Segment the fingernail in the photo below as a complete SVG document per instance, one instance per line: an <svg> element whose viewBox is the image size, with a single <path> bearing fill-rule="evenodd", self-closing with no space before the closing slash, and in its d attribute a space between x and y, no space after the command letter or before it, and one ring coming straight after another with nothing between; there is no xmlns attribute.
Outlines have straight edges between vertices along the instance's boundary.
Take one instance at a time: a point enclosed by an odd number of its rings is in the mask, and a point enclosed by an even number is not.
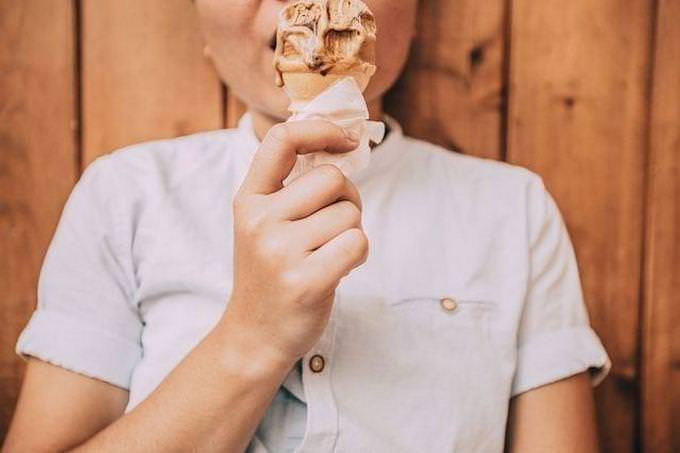
<svg viewBox="0 0 680 453"><path fill-rule="evenodd" d="M353 142L358 142L360 138L360 134L356 131L352 129L344 129L345 134L348 139Z"/></svg>

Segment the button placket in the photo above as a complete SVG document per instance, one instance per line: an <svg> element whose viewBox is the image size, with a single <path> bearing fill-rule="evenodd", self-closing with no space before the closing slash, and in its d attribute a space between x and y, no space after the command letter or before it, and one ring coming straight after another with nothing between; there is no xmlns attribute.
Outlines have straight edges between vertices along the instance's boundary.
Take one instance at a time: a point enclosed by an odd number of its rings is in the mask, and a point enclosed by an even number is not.
<svg viewBox="0 0 680 453"><path fill-rule="evenodd" d="M339 296L337 290L332 312L325 330L317 343L303 358L303 384L307 406L307 417L306 430L300 447L295 453L316 453L331 452L334 447L338 430L338 418L337 407L331 384L331 374L336 328L336 308L339 301Z"/></svg>

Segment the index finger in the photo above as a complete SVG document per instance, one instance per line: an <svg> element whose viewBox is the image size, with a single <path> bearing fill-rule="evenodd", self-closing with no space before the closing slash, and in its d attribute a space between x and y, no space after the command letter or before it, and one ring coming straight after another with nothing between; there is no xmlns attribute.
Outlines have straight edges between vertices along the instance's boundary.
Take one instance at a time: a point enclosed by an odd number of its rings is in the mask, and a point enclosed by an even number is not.
<svg viewBox="0 0 680 453"><path fill-rule="evenodd" d="M305 154L318 151L339 152L350 152L358 146L358 137L352 137L341 127L326 120L302 120L279 124L271 128L265 137L260 147L255 154L249 170L240 189L248 193L271 194L283 188L283 182L290 173L296 162L297 154Z"/></svg>

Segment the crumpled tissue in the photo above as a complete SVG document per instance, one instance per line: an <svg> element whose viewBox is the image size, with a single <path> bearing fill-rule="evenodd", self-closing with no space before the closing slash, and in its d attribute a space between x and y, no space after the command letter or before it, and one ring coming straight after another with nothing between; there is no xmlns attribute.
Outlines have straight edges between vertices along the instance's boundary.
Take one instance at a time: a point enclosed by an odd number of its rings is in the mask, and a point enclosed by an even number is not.
<svg viewBox="0 0 680 453"><path fill-rule="evenodd" d="M332 153L325 151L320 151L297 156L296 164L289 175L284 181L284 185L319 165L328 163L336 165L347 177L367 167L370 162L370 141L379 144L383 140L385 133L385 125L381 122L368 120L369 116L368 108L362 93L353 77L345 77L329 87L301 109L293 113L287 122L314 119L322 119L330 121L344 128L358 132L360 136L359 146L355 150L344 153Z"/></svg>

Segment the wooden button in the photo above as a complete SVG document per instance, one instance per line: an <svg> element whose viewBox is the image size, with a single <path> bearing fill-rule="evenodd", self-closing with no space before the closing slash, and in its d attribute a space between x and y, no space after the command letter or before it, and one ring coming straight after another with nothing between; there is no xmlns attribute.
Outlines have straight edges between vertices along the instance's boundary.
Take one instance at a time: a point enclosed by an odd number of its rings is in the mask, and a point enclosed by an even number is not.
<svg viewBox="0 0 680 453"><path fill-rule="evenodd" d="M325 366L325 361L323 357L323 356L317 354L317 355L312 356L309 362L310 369L314 372L317 373L322 372Z"/></svg>
<svg viewBox="0 0 680 453"><path fill-rule="evenodd" d="M455 311L458 306L457 302L452 298L448 297L445 297L440 300L441 307L446 311Z"/></svg>

